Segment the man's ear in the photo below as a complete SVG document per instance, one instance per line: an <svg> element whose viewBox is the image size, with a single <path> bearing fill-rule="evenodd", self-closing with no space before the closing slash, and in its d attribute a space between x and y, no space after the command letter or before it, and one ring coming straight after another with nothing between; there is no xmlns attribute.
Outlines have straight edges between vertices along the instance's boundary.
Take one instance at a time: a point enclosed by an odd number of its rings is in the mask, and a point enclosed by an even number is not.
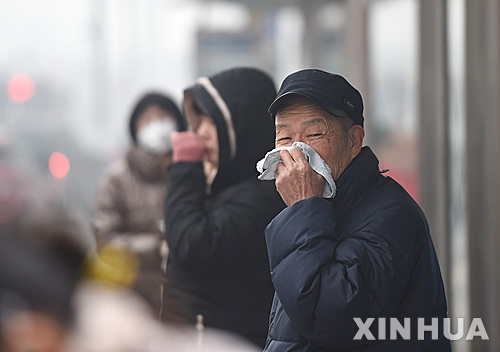
<svg viewBox="0 0 500 352"><path fill-rule="evenodd" d="M364 129L362 126L358 125L354 125L350 128L349 135L349 136L351 144L351 149L353 157L357 155L360 152L363 145L363 141L365 133Z"/></svg>

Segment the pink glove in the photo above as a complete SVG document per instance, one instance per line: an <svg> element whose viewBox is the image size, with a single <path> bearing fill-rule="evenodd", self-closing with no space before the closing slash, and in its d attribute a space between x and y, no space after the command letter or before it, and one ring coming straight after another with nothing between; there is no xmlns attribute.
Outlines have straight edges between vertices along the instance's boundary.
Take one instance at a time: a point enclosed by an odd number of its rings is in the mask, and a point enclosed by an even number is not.
<svg viewBox="0 0 500 352"><path fill-rule="evenodd" d="M171 137L172 144L173 148L173 162L192 161L202 161L205 153L206 149L201 139L195 133L191 131L185 132L172 132Z"/></svg>

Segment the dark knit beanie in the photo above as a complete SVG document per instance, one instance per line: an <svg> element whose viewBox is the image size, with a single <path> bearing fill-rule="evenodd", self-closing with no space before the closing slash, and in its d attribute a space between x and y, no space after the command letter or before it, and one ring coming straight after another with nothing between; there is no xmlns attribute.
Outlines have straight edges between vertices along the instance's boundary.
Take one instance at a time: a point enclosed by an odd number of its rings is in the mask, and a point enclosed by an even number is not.
<svg viewBox="0 0 500 352"><path fill-rule="evenodd" d="M158 106L167 112L171 113L174 117L177 124L177 130L182 131L186 129L186 124L180 111L178 107L171 98L163 94L155 92L151 92L146 94L141 98L139 100L135 106L131 114L129 126L130 134L134 142L138 141L136 137L137 127L137 120L143 111L150 106Z"/></svg>

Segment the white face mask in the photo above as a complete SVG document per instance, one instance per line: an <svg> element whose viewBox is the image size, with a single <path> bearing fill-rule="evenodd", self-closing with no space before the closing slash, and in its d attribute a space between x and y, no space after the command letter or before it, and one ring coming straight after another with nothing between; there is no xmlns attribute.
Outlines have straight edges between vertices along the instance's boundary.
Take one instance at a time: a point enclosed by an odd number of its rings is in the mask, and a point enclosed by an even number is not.
<svg viewBox="0 0 500 352"><path fill-rule="evenodd" d="M172 146L170 136L171 132L176 131L176 123L171 119L155 119L137 131L137 139L139 146L140 146L149 152L155 154L167 154L172 150Z"/></svg>

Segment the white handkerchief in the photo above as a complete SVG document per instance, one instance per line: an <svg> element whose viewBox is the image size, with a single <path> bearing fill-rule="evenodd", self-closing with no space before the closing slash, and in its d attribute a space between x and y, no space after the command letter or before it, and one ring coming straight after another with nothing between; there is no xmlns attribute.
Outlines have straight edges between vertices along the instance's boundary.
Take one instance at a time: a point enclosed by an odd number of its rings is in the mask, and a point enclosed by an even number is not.
<svg viewBox="0 0 500 352"><path fill-rule="evenodd" d="M323 176L326 182L324 188L322 196L324 198L333 198L336 194L336 185L331 175L331 170L327 164L313 148L306 144L301 142L294 142L291 147L284 147L276 148L267 153L263 159L256 164L257 171L261 174L257 177L261 180L271 180L275 179L278 163L281 162L280 151L284 149L290 150L293 147L298 147L302 152L304 156L311 166L314 171Z"/></svg>

